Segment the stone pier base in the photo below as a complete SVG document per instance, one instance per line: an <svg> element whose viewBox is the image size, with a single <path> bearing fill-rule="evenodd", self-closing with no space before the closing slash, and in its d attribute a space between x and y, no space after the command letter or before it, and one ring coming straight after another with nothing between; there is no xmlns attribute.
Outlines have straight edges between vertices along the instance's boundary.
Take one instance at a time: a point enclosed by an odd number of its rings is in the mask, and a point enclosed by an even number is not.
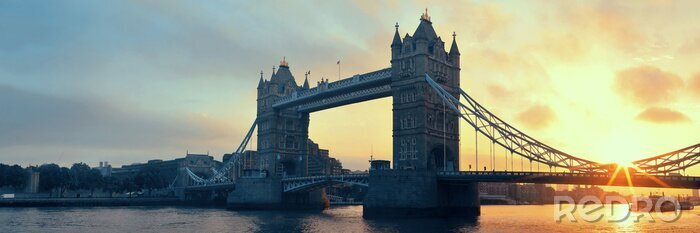
<svg viewBox="0 0 700 233"><path fill-rule="evenodd" d="M445 184L439 183L435 172L406 170L376 170L370 172L368 192L364 202L363 217L371 219L384 218L427 217L445 217L480 216L480 209L477 183L462 185Z"/></svg>
<svg viewBox="0 0 700 233"><path fill-rule="evenodd" d="M325 189L314 190L309 192L291 193L283 193L281 182L279 178L241 178L236 181L236 186L235 190L229 193L227 199L227 208L238 210L286 210L293 209L308 210L323 209L328 206L328 201L325 195Z"/></svg>

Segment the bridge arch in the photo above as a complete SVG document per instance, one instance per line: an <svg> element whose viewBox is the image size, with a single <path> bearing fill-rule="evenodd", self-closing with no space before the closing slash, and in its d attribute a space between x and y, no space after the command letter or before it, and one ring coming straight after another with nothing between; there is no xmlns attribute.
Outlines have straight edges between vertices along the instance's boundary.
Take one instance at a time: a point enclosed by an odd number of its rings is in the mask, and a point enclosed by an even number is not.
<svg viewBox="0 0 700 233"><path fill-rule="evenodd" d="M429 152L427 161L429 169L433 170L456 171L457 169L457 162L459 161L455 152L449 147L445 146L445 144L436 144L431 148Z"/></svg>
<svg viewBox="0 0 700 233"><path fill-rule="evenodd" d="M350 174L348 175L340 175L322 176L302 177L290 178L282 179L283 192L288 193L308 192L335 185L344 183L364 187L369 187L368 174Z"/></svg>

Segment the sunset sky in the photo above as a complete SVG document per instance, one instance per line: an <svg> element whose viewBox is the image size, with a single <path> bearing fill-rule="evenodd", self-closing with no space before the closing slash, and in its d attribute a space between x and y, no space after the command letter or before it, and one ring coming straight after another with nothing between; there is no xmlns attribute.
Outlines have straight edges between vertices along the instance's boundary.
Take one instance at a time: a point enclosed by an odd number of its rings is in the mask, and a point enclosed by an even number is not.
<svg viewBox="0 0 700 233"><path fill-rule="evenodd" d="M449 44L454 31L461 54L462 88L501 118L534 137L567 153L598 162L622 162L640 159L700 142L700 24L698 18L699 1L414 1L217 1L205 3L194 1L9 1L0 2L0 162L25 165L53 162L65 165L82 161L94 166L102 160L117 166L158 158L171 159L190 153L209 153L217 159L236 148L255 117L255 90L262 69L267 80L284 55L298 83L303 83L304 73L310 69L312 88L321 77L338 80L336 61L340 60L342 78L388 67L394 24L398 22L401 35L413 33L426 6L438 35ZM391 98L386 98L311 114L310 137L351 169L365 169L373 146L374 159L391 159ZM462 124L462 168L474 162L474 131ZM488 147L482 136L479 161L487 161ZM687 172L700 177L700 166Z"/></svg>

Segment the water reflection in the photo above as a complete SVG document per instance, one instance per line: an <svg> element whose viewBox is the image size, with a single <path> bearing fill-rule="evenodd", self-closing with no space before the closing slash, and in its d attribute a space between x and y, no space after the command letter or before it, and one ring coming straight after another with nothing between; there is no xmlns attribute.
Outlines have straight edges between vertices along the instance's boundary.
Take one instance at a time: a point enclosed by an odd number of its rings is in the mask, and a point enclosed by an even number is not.
<svg viewBox="0 0 700 233"><path fill-rule="evenodd" d="M700 210L684 211L679 219L673 223L658 221L651 223L643 219L637 223L626 205L606 205L600 210L607 213L600 221L591 223L581 220L572 223L567 220L557 223L554 218L554 206L550 205L531 206L482 206L482 216L477 218L442 218L367 220L362 218L362 206L335 207L321 212L242 211L242 212L213 208L166 207L80 208L0 208L0 232L186 232L537 232L653 232L662 230L678 232L694 232L700 228ZM607 221L619 219L628 213L630 217L621 221ZM581 208L577 208L575 215L579 217Z"/></svg>

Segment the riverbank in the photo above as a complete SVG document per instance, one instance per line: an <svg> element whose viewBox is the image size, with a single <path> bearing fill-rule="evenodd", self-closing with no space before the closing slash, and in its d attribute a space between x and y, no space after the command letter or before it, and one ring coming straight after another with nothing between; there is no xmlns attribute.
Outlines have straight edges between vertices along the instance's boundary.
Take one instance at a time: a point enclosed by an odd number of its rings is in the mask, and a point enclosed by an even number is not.
<svg viewBox="0 0 700 233"><path fill-rule="evenodd" d="M81 207L104 206L155 206L178 205L184 205L189 204L176 198L134 198L120 197L118 198L30 198L8 199L0 199L0 207Z"/></svg>

